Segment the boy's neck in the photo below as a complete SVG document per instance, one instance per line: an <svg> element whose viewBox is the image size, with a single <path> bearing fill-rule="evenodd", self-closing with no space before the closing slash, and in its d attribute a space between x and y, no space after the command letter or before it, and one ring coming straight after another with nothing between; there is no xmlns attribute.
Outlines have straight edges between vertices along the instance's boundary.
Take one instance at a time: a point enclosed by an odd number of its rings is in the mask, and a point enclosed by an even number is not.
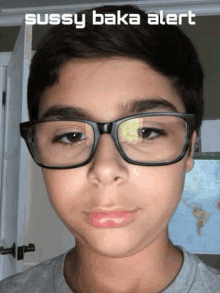
<svg viewBox="0 0 220 293"><path fill-rule="evenodd" d="M183 256L181 251L170 243L166 237L166 242L163 236L162 239L158 239L152 244L145 248L141 251L131 256L124 258L110 258L91 252L91 250L82 246L77 242L76 246L66 257L64 268L64 275L69 286L73 292L92 293L104 293L108 292L115 293L152 293L161 292L173 282L181 268L183 260Z"/></svg>

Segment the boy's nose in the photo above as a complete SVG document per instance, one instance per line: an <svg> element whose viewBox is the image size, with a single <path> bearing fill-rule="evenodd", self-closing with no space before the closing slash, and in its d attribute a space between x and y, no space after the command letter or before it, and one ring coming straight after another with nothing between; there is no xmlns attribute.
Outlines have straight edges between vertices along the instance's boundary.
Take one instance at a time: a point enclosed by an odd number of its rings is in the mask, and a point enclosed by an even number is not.
<svg viewBox="0 0 220 293"><path fill-rule="evenodd" d="M118 151L112 138L110 134L104 134L100 136L99 142L94 156L91 162L91 167L89 173L89 178L92 182L101 184L105 185L109 185L115 183L119 184L127 180L128 175L128 171L126 167L126 163Z"/></svg>

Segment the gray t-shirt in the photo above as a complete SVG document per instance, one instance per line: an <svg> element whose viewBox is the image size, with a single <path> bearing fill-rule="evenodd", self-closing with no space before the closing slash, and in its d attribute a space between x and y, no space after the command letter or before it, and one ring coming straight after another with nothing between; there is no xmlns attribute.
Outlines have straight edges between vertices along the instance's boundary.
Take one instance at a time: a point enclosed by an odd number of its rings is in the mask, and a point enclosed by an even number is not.
<svg viewBox="0 0 220 293"><path fill-rule="evenodd" d="M3 293L67 293L72 292L67 284L63 274L64 262L66 256L70 250L69 249L66 253L54 258L45 261L23 272L5 279L0 282L0 292ZM162 293L216 293L220 292L220 271L210 267L205 264L196 256L190 253L181 246L177 246L183 253L183 264L178 274L174 280Z"/></svg>

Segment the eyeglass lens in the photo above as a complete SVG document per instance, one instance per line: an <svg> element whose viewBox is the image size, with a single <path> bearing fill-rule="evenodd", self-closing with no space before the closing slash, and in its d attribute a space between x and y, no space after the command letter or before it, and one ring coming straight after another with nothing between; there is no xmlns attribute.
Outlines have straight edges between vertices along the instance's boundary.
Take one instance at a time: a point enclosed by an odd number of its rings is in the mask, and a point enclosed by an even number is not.
<svg viewBox="0 0 220 293"><path fill-rule="evenodd" d="M124 121L119 125L117 133L119 143L126 156L134 161L139 162L154 163L171 161L176 159L182 152L185 142L187 131L187 124L183 119L173 116L150 116L131 119ZM30 131L31 138L29 141L34 155L39 162L44 165L58 167L65 167L78 165L84 162L90 157L94 144L94 131L91 125L83 122L75 121L51 121L38 124L32 127Z"/></svg>
<svg viewBox="0 0 220 293"><path fill-rule="evenodd" d="M181 153L185 144L185 142L187 131L187 127L186 122L182 119L178 117L170 116L153 116L149 117L145 117L128 120L120 124L118 134L120 143L123 150L126 154L126 156L135 161L140 162L153 162L151 163L167 162L175 160Z"/></svg>
<svg viewBox="0 0 220 293"><path fill-rule="evenodd" d="M32 132L32 136L33 142L31 143L34 154L38 161L45 165L51 166L62 167L76 165L80 164L88 159L91 153L93 146L94 141L94 137L93 128L89 124L81 122L71 121L52 121L39 124L33 127Z"/></svg>

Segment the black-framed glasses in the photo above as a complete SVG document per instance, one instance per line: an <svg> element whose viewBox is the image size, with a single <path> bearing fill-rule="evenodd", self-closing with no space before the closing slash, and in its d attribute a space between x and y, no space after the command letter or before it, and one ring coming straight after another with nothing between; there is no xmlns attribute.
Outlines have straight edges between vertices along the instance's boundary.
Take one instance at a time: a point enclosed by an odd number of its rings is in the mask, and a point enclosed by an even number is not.
<svg viewBox="0 0 220 293"><path fill-rule="evenodd" d="M20 124L20 132L25 141L33 159L40 167L51 169L69 169L79 167L88 164L93 158L101 135L106 133L111 135L118 151L127 162L132 164L146 166L157 166L173 164L181 160L185 155L189 146L191 137L194 130L195 116L192 114L188 114L168 112L149 112L128 116L117 120L104 123L100 123L84 119L54 118L40 119L28 122L24 122Z"/></svg>

